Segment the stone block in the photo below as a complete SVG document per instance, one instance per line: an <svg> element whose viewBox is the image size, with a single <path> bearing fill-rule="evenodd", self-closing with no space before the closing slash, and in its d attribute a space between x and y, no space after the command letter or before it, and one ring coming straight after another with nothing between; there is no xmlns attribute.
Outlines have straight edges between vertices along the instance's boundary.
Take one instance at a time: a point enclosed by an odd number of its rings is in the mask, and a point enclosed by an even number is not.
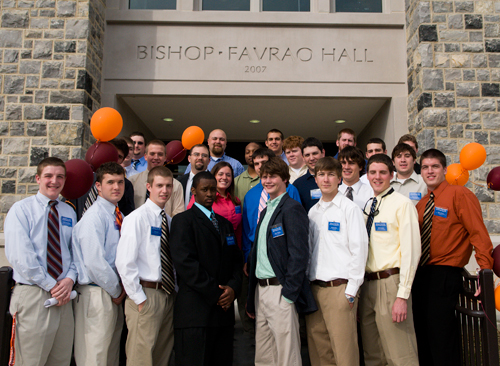
<svg viewBox="0 0 500 366"><path fill-rule="evenodd" d="M70 152L70 148L68 147L52 147L50 152L50 156L57 157L64 161L65 161L69 160Z"/></svg>
<svg viewBox="0 0 500 366"><path fill-rule="evenodd" d="M21 96L19 100L20 103L32 104L33 102L33 96L29 96L28 95L24 96Z"/></svg>
<svg viewBox="0 0 500 366"><path fill-rule="evenodd" d="M500 126L500 114L498 113L483 113L482 115L482 119L483 125L485 129L498 129Z"/></svg>
<svg viewBox="0 0 500 366"><path fill-rule="evenodd" d="M463 80L466 81L475 81L475 70L465 69L467 70L463 70Z"/></svg>
<svg viewBox="0 0 500 366"><path fill-rule="evenodd" d="M23 76L16 76L6 75L4 78L3 92L6 94L23 94L24 92L24 84L25 80Z"/></svg>
<svg viewBox="0 0 500 366"><path fill-rule="evenodd" d="M28 120L42 119L43 115L43 107L40 105L35 105L34 104L30 105L24 106L24 118Z"/></svg>
<svg viewBox="0 0 500 366"><path fill-rule="evenodd" d="M432 9L434 13L452 13L453 11L453 2L451 1L433 1L432 4Z"/></svg>
<svg viewBox="0 0 500 366"><path fill-rule="evenodd" d="M7 105L6 108L5 112L5 116L6 120L22 120L22 109L21 105Z"/></svg>
<svg viewBox="0 0 500 366"><path fill-rule="evenodd" d="M419 28L419 42L434 42L438 41L438 37L436 25L420 25Z"/></svg>
<svg viewBox="0 0 500 366"><path fill-rule="evenodd" d="M24 60L20 62L20 67L19 72L22 74L39 74L40 72L41 66L41 62L39 61Z"/></svg>
<svg viewBox="0 0 500 366"><path fill-rule="evenodd" d="M3 10L2 13L2 19L1 24L2 28L28 28L29 22L29 10Z"/></svg>
<svg viewBox="0 0 500 366"><path fill-rule="evenodd" d="M445 47L444 51L449 53L450 52L460 52L460 44L456 43L445 43L444 46Z"/></svg>
<svg viewBox="0 0 500 366"><path fill-rule="evenodd" d="M469 114L468 110L460 109L453 109L449 111L449 119L451 124L460 123L465 123L469 122Z"/></svg>
<svg viewBox="0 0 500 366"><path fill-rule="evenodd" d="M435 93L434 100L434 107L439 108L454 108L455 106L455 97L454 93L453 93L447 92L449 93Z"/></svg>
<svg viewBox="0 0 500 366"><path fill-rule="evenodd" d="M493 144L500 145L500 131L491 131L490 134L490 144Z"/></svg>
<svg viewBox="0 0 500 366"><path fill-rule="evenodd" d="M475 194L479 201L482 202L493 202L495 201L494 196L494 191L489 190L486 188L479 186L475 186Z"/></svg>
<svg viewBox="0 0 500 366"><path fill-rule="evenodd" d="M63 62L51 61L49 62L44 62L42 66L42 78L48 78L61 79L63 76Z"/></svg>
<svg viewBox="0 0 500 366"><path fill-rule="evenodd" d="M489 22L493 23L497 23L500 22L500 15L486 15L485 13L484 17L484 21L487 23Z"/></svg>
<svg viewBox="0 0 500 366"><path fill-rule="evenodd" d="M50 120L69 120L69 114L70 108L66 106L45 106L45 119Z"/></svg>
<svg viewBox="0 0 500 366"><path fill-rule="evenodd" d="M21 183L33 183L37 182L35 180L36 168L20 168L18 174L18 182Z"/></svg>
<svg viewBox="0 0 500 366"><path fill-rule="evenodd" d="M73 80L61 80L60 83L60 89L74 90L75 88L75 81Z"/></svg>
<svg viewBox="0 0 500 366"><path fill-rule="evenodd" d="M19 56L19 51L17 50L12 50L6 49L4 52L4 57L3 61L6 63L14 63L18 62Z"/></svg>
<svg viewBox="0 0 500 366"><path fill-rule="evenodd" d="M67 19L65 39L87 39L89 32L89 19Z"/></svg>
<svg viewBox="0 0 500 366"><path fill-rule="evenodd" d="M75 53L76 49L76 41L55 41L54 44L54 52L59 53Z"/></svg>
<svg viewBox="0 0 500 366"><path fill-rule="evenodd" d="M417 110L420 111L424 108L431 107L432 107L432 93L422 93L420 96L419 100L417 102Z"/></svg>
<svg viewBox="0 0 500 366"><path fill-rule="evenodd" d="M45 18L31 18L30 24L30 28L33 29L48 29L49 27L49 19Z"/></svg>
<svg viewBox="0 0 500 366"><path fill-rule="evenodd" d="M470 13L474 12L474 1L455 1L455 12L460 13Z"/></svg>
<svg viewBox="0 0 500 366"><path fill-rule="evenodd" d="M76 73L77 72L73 69L66 69L65 72L65 79L75 79Z"/></svg>
<svg viewBox="0 0 500 366"><path fill-rule="evenodd" d="M458 152L457 141L455 140L437 140L437 149L441 151L445 154L457 154Z"/></svg>
<svg viewBox="0 0 500 366"><path fill-rule="evenodd" d="M49 157L49 148L45 147L33 147L31 148L30 159L30 166L36 166L44 159L48 157Z"/></svg>
<svg viewBox="0 0 500 366"><path fill-rule="evenodd" d="M470 102L470 107L471 111L477 111L481 112L496 111L496 104L495 99L491 98L481 98L479 99L471 99Z"/></svg>
<svg viewBox="0 0 500 366"><path fill-rule="evenodd" d="M84 90L75 90L73 91L52 91L50 97L50 102L54 104L79 104L84 103Z"/></svg>
<svg viewBox="0 0 500 366"><path fill-rule="evenodd" d="M437 129L436 132L436 137L441 138L446 138L448 137L448 133L447 129Z"/></svg>
<svg viewBox="0 0 500 366"><path fill-rule="evenodd" d="M15 178L16 176L17 170L12 168L0 168L0 176L3 178Z"/></svg>
<svg viewBox="0 0 500 366"><path fill-rule="evenodd" d="M482 83L481 86L481 96L486 97L500 97L500 84L496 83Z"/></svg>
<svg viewBox="0 0 500 366"><path fill-rule="evenodd" d="M0 74L12 74L17 73L17 65L0 65Z"/></svg>
<svg viewBox="0 0 500 366"><path fill-rule="evenodd" d="M42 79L41 82L41 86L39 86L43 89L57 89L58 87L58 81L53 79Z"/></svg>
<svg viewBox="0 0 500 366"><path fill-rule="evenodd" d="M494 10L493 1L476 1L475 7L475 11L476 13L493 14L494 12Z"/></svg>
<svg viewBox="0 0 500 366"><path fill-rule="evenodd" d="M448 28L451 29L463 29L464 25L463 19L463 15L461 14L450 14L452 15L448 15Z"/></svg>
<svg viewBox="0 0 500 366"><path fill-rule="evenodd" d="M32 146L46 146L48 142L47 138L43 138L39 137L41 138L32 138L31 142Z"/></svg>
<svg viewBox="0 0 500 366"><path fill-rule="evenodd" d="M5 48L18 48L22 47L22 31L1 29L0 32L0 47Z"/></svg>
<svg viewBox="0 0 500 366"><path fill-rule="evenodd" d="M76 12L76 2L72 1L58 1L56 6L57 14L58 17L71 17L75 16Z"/></svg>
<svg viewBox="0 0 500 366"><path fill-rule="evenodd" d="M44 33L40 30L28 30L24 32L26 33L25 34L26 38L31 39L31 38L35 39L39 39L42 38L43 34Z"/></svg>
<svg viewBox="0 0 500 366"><path fill-rule="evenodd" d="M30 50L22 50L21 54L21 58L24 59L31 59L32 57L32 51Z"/></svg>
<svg viewBox="0 0 500 366"><path fill-rule="evenodd" d="M86 151L82 148L76 147L78 148L73 148L71 152L71 159L84 159Z"/></svg>
<svg viewBox="0 0 500 366"><path fill-rule="evenodd" d="M39 90L35 91L35 103L39 103L41 104L48 103L49 91L43 90Z"/></svg>
<svg viewBox="0 0 500 366"><path fill-rule="evenodd" d="M52 54L53 42L54 41L46 41L38 40L34 42L34 45L33 58L38 59L51 59Z"/></svg>
<svg viewBox="0 0 500 366"><path fill-rule="evenodd" d="M39 186L36 184L32 184L34 185L28 185L28 188L27 193L30 194L36 194L38 192Z"/></svg>
<svg viewBox="0 0 500 366"><path fill-rule="evenodd" d="M448 126L447 110L443 109L438 109L426 108L423 112L423 127L444 127Z"/></svg>
<svg viewBox="0 0 500 366"><path fill-rule="evenodd" d="M485 69L487 70L477 70L476 75L477 73L477 80L480 81L490 81L490 74L489 70Z"/></svg>
<svg viewBox="0 0 500 366"><path fill-rule="evenodd" d="M28 122L27 125L27 135L30 136L46 136L47 134L47 126L46 122Z"/></svg>
<svg viewBox="0 0 500 366"><path fill-rule="evenodd" d="M464 19L465 17L465 29L482 29L483 27L483 19L482 15L476 14L465 14Z"/></svg>
<svg viewBox="0 0 500 366"><path fill-rule="evenodd" d="M49 39L64 39L64 31L62 30L56 30L52 29L50 30L46 30L44 33L44 38Z"/></svg>
<svg viewBox="0 0 500 366"><path fill-rule="evenodd" d="M486 68L487 66L487 56L483 54L477 54L472 56L472 67L477 68Z"/></svg>
<svg viewBox="0 0 500 366"><path fill-rule="evenodd" d="M467 31L459 30L441 30L439 33L439 37L441 41L448 42L467 42L469 39L468 33Z"/></svg>
<svg viewBox="0 0 500 366"><path fill-rule="evenodd" d="M38 88L39 82L39 77L37 76L31 76L31 75L26 77L26 88Z"/></svg>
<svg viewBox="0 0 500 366"><path fill-rule="evenodd" d="M457 69L449 69L445 70L445 80L448 81L462 81L462 74L461 70Z"/></svg>
<svg viewBox="0 0 500 366"><path fill-rule="evenodd" d="M4 138L3 140L2 153L5 155L19 155L28 154L29 150L29 138Z"/></svg>
<svg viewBox="0 0 500 366"><path fill-rule="evenodd" d="M478 83L456 83L456 92L457 96L475 97L479 97L480 96L479 85Z"/></svg>
<svg viewBox="0 0 500 366"><path fill-rule="evenodd" d="M471 66L471 59L470 55L464 54L455 54L450 56L451 58L451 67L456 68L467 68Z"/></svg>
<svg viewBox="0 0 500 366"><path fill-rule="evenodd" d="M470 33L469 31L469 41L472 42L482 42L483 40L483 32L475 32L471 31Z"/></svg>
<svg viewBox="0 0 500 366"><path fill-rule="evenodd" d="M14 180L3 180L2 183L1 190L2 194L14 194L16 191L16 181Z"/></svg>
<svg viewBox="0 0 500 366"><path fill-rule="evenodd" d="M446 82L445 84L445 88L447 91L451 91L455 90L455 86L454 83L450 82Z"/></svg>
<svg viewBox="0 0 500 366"><path fill-rule="evenodd" d="M418 133L416 137L419 143L419 150L424 151L431 148L435 148L435 144L434 131L431 129L425 129Z"/></svg>
<svg viewBox="0 0 500 366"><path fill-rule="evenodd" d="M450 126L450 138L463 138L463 135L464 129L462 124L453 124L451 125Z"/></svg>
<svg viewBox="0 0 500 366"><path fill-rule="evenodd" d="M484 33L485 31L485 37L489 38L496 37L500 37L500 24L496 23L489 23L485 24Z"/></svg>
<svg viewBox="0 0 500 366"><path fill-rule="evenodd" d="M85 55L81 55L77 54L79 55L66 55L66 62L65 67L80 68L85 67Z"/></svg>
<svg viewBox="0 0 500 366"><path fill-rule="evenodd" d="M26 186L24 185L17 185L17 189L16 193L19 194L26 194Z"/></svg>
<svg viewBox="0 0 500 366"><path fill-rule="evenodd" d="M83 127L83 123L71 123L51 122L49 125L49 143L52 145L77 146L82 146Z"/></svg>
<svg viewBox="0 0 500 366"><path fill-rule="evenodd" d="M423 75L423 89L426 90L443 90L444 88L443 71L441 70L429 69L424 69L422 73Z"/></svg>
<svg viewBox="0 0 500 366"><path fill-rule="evenodd" d="M483 43L463 43L462 46L462 52L464 52L479 53L484 52L484 48Z"/></svg>
<svg viewBox="0 0 500 366"><path fill-rule="evenodd" d="M490 40L486 40L485 43L485 51L488 52L500 52L500 39L492 39Z"/></svg>
<svg viewBox="0 0 500 366"><path fill-rule="evenodd" d="M475 131L474 134L474 141L483 145L487 145L489 144L488 133L487 131Z"/></svg>
<svg viewBox="0 0 500 366"><path fill-rule="evenodd" d="M50 28L53 29L63 29L65 24L65 21L62 19L51 19L50 24Z"/></svg>
<svg viewBox="0 0 500 366"><path fill-rule="evenodd" d="M3 195L0 199L0 212L4 213L8 213L9 210L15 202L20 201L23 197L20 195Z"/></svg>
<svg viewBox="0 0 500 366"><path fill-rule="evenodd" d="M39 8L55 8L56 2L53 0L38 0L36 3L36 7Z"/></svg>
<svg viewBox="0 0 500 366"><path fill-rule="evenodd" d="M24 122L11 122L10 133L11 136L22 136L24 135L24 131L25 129Z"/></svg>
<svg viewBox="0 0 500 366"><path fill-rule="evenodd" d="M9 123L7 122L0 122L0 136L4 136L8 135L9 131Z"/></svg>
<svg viewBox="0 0 500 366"><path fill-rule="evenodd" d="M490 54L488 55L488 59L489 67L492 68L500 68L500 55L494 54Z"/></svg>
<svg viewBox="0 0 500 366"><path fill-rule="evenodd" d="M30 0L31 1L19 0L18 3L18 7L21 8L33 8L34 6L34 1Z"/></svg>
<svg viewBox="0 0 500 366"><path fill-rule="evenodd" d="M450 60L448 55L447 54L439 53L435 55L435 67L438 68L449 68L450 66Z"/></svg>

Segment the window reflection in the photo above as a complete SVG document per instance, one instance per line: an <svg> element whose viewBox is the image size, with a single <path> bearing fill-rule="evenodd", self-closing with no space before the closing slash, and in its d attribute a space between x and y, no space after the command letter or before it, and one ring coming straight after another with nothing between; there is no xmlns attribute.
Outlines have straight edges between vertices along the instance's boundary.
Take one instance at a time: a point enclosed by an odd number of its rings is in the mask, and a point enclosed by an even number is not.
<svg viewBox="0 0 500 366"><path fill-rule="evenodd" d="M130 0L130 9L176 9L176 0Z"/></svg>
<svg viewBox="0 0 500 366"><path fill-rule="evenodd" d="M335 0L335 12L367 12L382 13L382 0Z"/></svg>
<svg viewBox="0 0 500 366"><path fill-rule="evenodd" d="M202 10L209 10L230 11L250 11L250 0L203 0L202 5Z"/></svg>
<svg viewBox="0 0 500 366"><path fill-rule="evenodd" d="M262 0L263 11L281 11L310 12L310 0Z"/></svg>

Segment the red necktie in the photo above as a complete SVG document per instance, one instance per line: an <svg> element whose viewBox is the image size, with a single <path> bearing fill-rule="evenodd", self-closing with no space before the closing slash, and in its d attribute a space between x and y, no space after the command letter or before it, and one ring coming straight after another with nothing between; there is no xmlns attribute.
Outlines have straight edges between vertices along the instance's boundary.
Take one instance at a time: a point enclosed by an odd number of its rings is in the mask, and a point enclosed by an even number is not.
<svg viewBox="0 0 500 366"><path fill-rule="evenodd" d="M121 234L121 230L123 219L122 213L120 211L118 207L116 207L115 210L115 215L116 217L115 222L117 227Z"/></svg>
<svg viewBox="0 0 500 366"><path fill-rule="evenodd" d="M57 280L63 269L61 251L59 229L59 221L58 212L55 206L58 204L58 201L54 200L49 201L50 209L48 216L48 231L47 254L47 270L50 276Z"/></svg>

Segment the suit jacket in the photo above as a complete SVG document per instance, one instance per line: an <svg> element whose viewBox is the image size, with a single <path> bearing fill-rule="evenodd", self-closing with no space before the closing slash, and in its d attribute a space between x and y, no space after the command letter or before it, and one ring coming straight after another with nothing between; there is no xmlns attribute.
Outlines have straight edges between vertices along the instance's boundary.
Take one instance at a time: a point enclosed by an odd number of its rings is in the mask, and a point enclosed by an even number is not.
<svg viewBox="0 0 500 366"><path fill-rule="evenodd" d="M169 240L172 257L177 276L179 289L174 307L174 328L203 327L218 327L234 325L234 304L226 311L216 304L223 291L218 285L226 285L233 288L236 298L241 291L243 258L235 239L232 224L222 216L215 214L220 230L220 234L215 228L212 221L194 204L192 208L175 216L172 221ZM233 235L233 244L229 246L227 239L228 235Z"/></svg>
<svg viewBox="0 0 500 366"><path fill-rule="evenodd" d="M164 209L167 214L172 217L181 212L185 211L183 194L183 190L181 184L175 179L173 179L173 187L172 194L170 198L167 202ZM130 181L132 182L134 190L134 198L135 208L142 206L146 200L146 193L147 189L146 187L147 179L149 171L146 170L142 172L134 175L130 177Z"/></svg>
<svg viewBox="0 0 500 366"><path fill-rule="evenodd" d="M270 220L267 228L261 227L262 220L265 215L267 208L262 211L255 236L255 240L248 260L249 266L249 291L247 305L248 312L255 313L255 289L258 284L258 280L255 274L257 259L257 242L260 230L266 230L267 246L267 254L273 270L283 288L282 295L294 302L299 313L311 313L317 310L316 304L312 294L306 272L309 261L309 247L308 243L309 229L309 220L306 212L302 205L285 193L275 210ZM275 224L282 227L284 234L273 239L271 229Z"/></svg>
<svg viewBox="0 0 500 366"><path fill-rule="evenodd" d="M182 175L177 177L176 179L181 183L183 189L184 195L185 198L185 192L187 184L187 183L189 179L190 174L184 174Z"/></svg>

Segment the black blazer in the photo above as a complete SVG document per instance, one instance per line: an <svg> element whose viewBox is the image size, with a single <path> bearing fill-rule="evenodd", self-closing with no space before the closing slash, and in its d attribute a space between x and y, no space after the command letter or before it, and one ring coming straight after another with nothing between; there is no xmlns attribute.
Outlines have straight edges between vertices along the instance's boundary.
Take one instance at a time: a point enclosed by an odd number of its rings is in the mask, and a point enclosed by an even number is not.
<svg viewBox="0 0 500 366"><path fill-rule="evenodd" d="M184 196L182 197L185 197L187 183L189 179L190 174L184 174L182 175L181 175L176 178L181 184L183 188Z"/></svg>
<svg viewBox="0 0 500 366"><path fill-rule="evenodd" d="M218 327L234 325L234 304L226 311L216 304L223 291L218 285L226 285L232 288L237 297L241 290L242 277L243 257L235 239L233 245L228 245L227 236L234 235L233 226L229 221L220 215L215 214L221 231L218 233L210 219L194 204L191 209L176 215L172 220L169 240L172 258L176 272L179 289L174 306L174 328L203 327Z"/></svg>
<svg viewBox="0 0 500 366"><path fill-rule="evenodd" d="M247 309L249 313L255 313L255 290L258 282L255 273L257 258L257 240L260 230L266 230L267 244L267 254L271 265L275 274L283 288L282 295L294 302L299 313L311 313L318 310L311 291L309 281L306 275L309 259L309 247L308 243L309 229L309 220L306 212L302 205L285 193L270 220L267 228L261 228L261 223L267 208L262 211L256 231L254 243L248 260L249 266L249 291L247 303ZM273 238L271 230L276 224L282 227L284 235Z"/></svg>

